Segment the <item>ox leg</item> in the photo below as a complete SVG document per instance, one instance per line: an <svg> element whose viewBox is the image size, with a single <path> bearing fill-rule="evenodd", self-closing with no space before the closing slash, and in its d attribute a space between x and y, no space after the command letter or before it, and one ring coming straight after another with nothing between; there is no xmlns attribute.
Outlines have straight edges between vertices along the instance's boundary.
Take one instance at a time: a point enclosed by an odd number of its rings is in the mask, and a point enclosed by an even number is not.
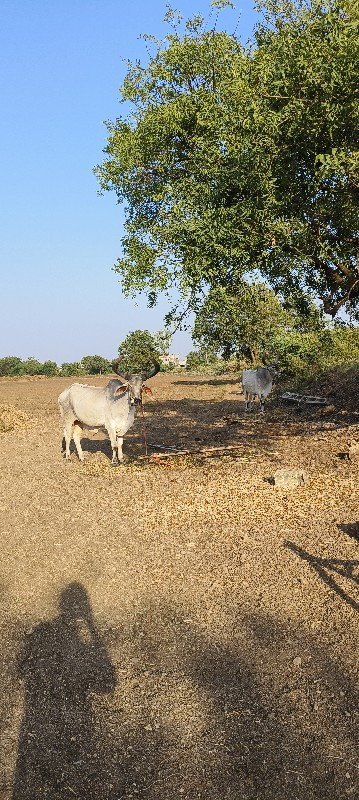
<svg viewBox="0 0 359 800"><path fill-rule="evenodd" d="M245 411L251 411L252 407L252 395L248 392L246 390L245 395Z"/></svg>
<svg viewBox="0 0 359 800"><path fill-rule="evenodd" d="M65 457L66 461L70 461L70 444L73 434L74 421L72 419L66 421L64 425L64 431L63 448L65 451Z"/></svg>
<svg viewBox="0 0 359 800"><path fill-rule="evenodd" d="M112 460L111 462L113 466L118 466L119 462L118 457L118 448L117 441L116 430L111 428L108 431L110 439L112 450Z"/></svg>
<svg viewBox="0 0 359 800"><path fill-rule="evenodd" d="M260 405L260 412L263 413L264 413L265 409L264 403L265 405L265 399L264 395L260 395L259 397Z"/></svg>
<svg viewBox="0 0 359 800"><path fill-rule="evenodd" d="M73 434L73 438L76 448L78 455L78 457L81 462L84 461L84 456L81 445L81 440L82 428L80 424L75 422L74 427Z"/></svg>
<svg viewBox="0 0 359 800"><path fill-rule="evenodd" d="M117 443L117 447L118 459L119 463L123 463L124 459L123 452L123 436L117 434L116 439Z"/></svg>

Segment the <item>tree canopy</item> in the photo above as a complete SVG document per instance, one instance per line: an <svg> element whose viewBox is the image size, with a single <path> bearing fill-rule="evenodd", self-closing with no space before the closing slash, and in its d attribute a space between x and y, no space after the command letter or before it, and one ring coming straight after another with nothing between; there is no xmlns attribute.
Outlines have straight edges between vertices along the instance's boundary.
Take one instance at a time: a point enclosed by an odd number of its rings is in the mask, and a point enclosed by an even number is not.
<svg viewBox="0 0 359 800"><path fill-rule="evenodd" d="M89 355L85 356L81 359L81 363L85 374L105 374L111 372L112 368L110 361L98 355Z"/></svg>
<svg viewBox="0 0 359 800"><path fill-rule="evenodd" d="M95 169L102 190L113 190L125 206L125 234L122 240L122 255L115 267L126 293L146 291L150 304L154 304L158 293L176 286L189 307L196 307L196 299L204 288L229 287L234 293L249 276L263 275L273 288L283 294L314 292L332 317L343 307L356 309L359 301L359 218L358 214L359 180L358 126L359 120L359 17L357 0L312 0L311 4L300 0L268 0L261 5L263 14L250 46L244 47L236 36L207 26L201 16L181 23L170 10L166 19L172 27L162 42L146 37L153 52L145 66L130 63L121 92L122 100L132 103L131 113L108 124L108 137L104 162Z"/></svg>
<svg viewBox="0 0 359 800"><path fill-rule="evenodd" d="M120 345L118 349L119 357L119 370L125 372L140 373L149 370L153 365L155 361L160 362L160 350L156 341L156 337L146 330L139 329L129 333Z"/></svg>

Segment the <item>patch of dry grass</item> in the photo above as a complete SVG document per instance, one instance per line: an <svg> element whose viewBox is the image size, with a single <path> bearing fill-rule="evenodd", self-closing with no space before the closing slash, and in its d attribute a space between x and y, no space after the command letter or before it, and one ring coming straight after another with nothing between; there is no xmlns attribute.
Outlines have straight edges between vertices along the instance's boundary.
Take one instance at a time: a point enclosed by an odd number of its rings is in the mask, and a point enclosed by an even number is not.
<svg viewBox="0 0 359 800"><path fill-rule="evenodd" d="M31 417L25 412L11 405L0 405L0 433L5 433L29 427L32 421Z"/></svg>

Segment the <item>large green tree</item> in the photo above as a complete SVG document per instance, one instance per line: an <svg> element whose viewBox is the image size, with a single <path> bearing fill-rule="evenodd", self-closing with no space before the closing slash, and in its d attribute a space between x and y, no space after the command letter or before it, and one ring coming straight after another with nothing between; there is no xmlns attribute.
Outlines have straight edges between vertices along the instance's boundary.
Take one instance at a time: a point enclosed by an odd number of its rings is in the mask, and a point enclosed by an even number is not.
<svg viewBox="0 0 359 800"><path fill-rule="evenodd" d="M199 16L180 26L171 10L167 16L172 29L162 42L149 39L154 51L146 66L130 63L122 89L122 100L132 102L133 112L108 124L108 140L103 163L96 170L102 190L114 190L126 208L125 234L122 241L123 254L116 266L125 292L146 291L152 304L158 293L175 285L193 308L203 287L230 287L234 292L248 275L263 274L274 288L286 294L311 290L321 299L325 310L334 316L342 306L356 308L359 300L359 219L358 215L359 173L358 137L359 123L359 66L358 3L354 0L315 0L311 2L267 0L252 45L246 49L235 36L207 27Z"/></svg>

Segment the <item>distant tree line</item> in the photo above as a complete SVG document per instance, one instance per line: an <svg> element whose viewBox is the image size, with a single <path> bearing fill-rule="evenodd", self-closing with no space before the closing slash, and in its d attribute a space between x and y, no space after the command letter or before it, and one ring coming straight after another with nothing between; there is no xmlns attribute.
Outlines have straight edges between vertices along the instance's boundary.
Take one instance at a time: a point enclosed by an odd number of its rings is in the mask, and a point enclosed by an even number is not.
<svg viewBox="0 0 359 800"><path fill-rule="evenodd" d="M0 359L0 376L15 376L28 375L33 376L38 375L49 376L60 376L64 377L91 374L100 374L112 372L111 362L99 355L85 356L78 362L65 362L59 366L53 361L48 360L42 363L32 356L23 361L20 357L14 356L7 356Z"/></svg>
<svg viewBox="0 0 359 800"><path fill-rule="evenodd" d="M191 337L196 348L187 355L187 370L206 373L220 373L239 370L245 366L253 366L275 358L279 358L281 369L286 375L301 379L341 364L359 361L359 326L342 321L328 322L314 302L306 307L303 314L298 310L298 301L283 301L264 283L242 285L242 291L234 294L223 288L211 290L197 313ZM136 330L129 333L117 349L122 372L145 372L152 367L155 361L159 362L163 373L176 368L163 362L163 358L169 351L171 336L165 329L154 334L146 330ZM33 357L23 360L16 356L0 357L0 376L37 375L67 377L112 373L114 363L98 355L87 355L77 362L64 362L60 367L53 361L46 361L42 363Z"/></svg>
<svg viewBox="0 0 359 800"><path fill-rule="evenodd" d="M111 373L113 369L111 361L99 355L87 355L77 362L65 362L60 365L53 361L46 361L42 363L32 356L24 360L16 356L7 356L0 359L0 377L9 376L35 375L68 377L85 375L106 374ZM136 330L128 334L118 348L118 354L121 360L121 367L124 372L138 372L145 371L153 365L154 360L159 362L164 372L170 368L162 362L162 357L169 351L171 340L171 334L166 330L161 330L153 334L146 330Z"/></svg>

